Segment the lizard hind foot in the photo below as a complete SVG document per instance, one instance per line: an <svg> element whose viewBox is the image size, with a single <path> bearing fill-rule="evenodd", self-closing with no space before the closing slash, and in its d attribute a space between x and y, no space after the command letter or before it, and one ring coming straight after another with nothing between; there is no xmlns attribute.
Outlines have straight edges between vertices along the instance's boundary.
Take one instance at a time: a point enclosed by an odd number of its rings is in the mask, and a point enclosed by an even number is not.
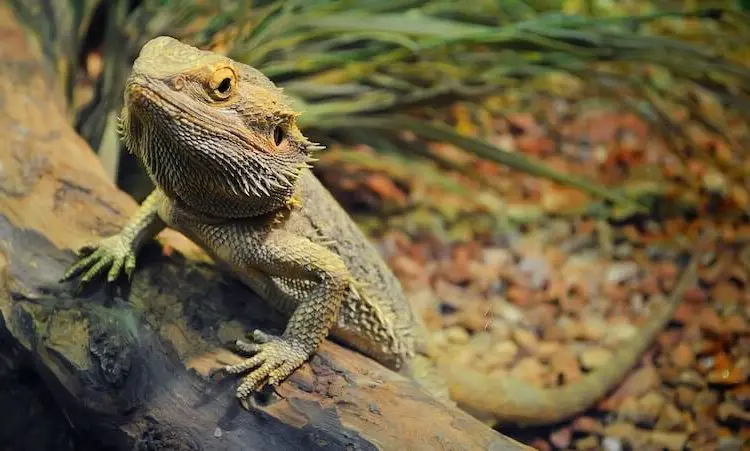
<svg viewBox="0 0 750 451"><path fill-rule="evenodd" d="M274 386L282 382L307 360L310 354L302 344L293 339L270 335L257 330L253 334L253 344L238 339L235 344L236 349L244 354L253 355L237 364L224 367L221 371L225 374L236 374L249 373L244 376L236 394L238 398L244 399L263 388L266 384Z"/></svg>

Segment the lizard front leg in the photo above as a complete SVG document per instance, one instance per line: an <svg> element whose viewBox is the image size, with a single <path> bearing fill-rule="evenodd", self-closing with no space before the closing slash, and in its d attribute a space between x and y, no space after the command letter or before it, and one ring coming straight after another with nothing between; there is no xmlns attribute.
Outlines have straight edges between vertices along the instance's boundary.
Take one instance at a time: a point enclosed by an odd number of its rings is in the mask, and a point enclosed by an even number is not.
<svg viewBox="0 0 750 451"><path fill-rule="evenodd" d="M238 374L248 372L237 391L238 398L245 398L251 393L262 388L265 384L276 385L284 380L316 351L329 332L338 315L343 300L351 281L350 273L339 257L327 249L305 238L284 230L273 230L262 234L245 233L246 243L231 250L232 264L243 277L266 301L292 313L282 336L273 336L258 330L253 333L254 343L237 342L239 350L254 355L240 363L222 368L225 373Z"/></svg>
<svg viewBox="0 0 750 451"><path fill-rule="evenodd" d="M165 228L165 224L158 215L158 209L164 199L164 195L160 190L156 189L146 198L132 218L118 234L104 238L96 244L82 247L78 252L80 258L67 270L61 279L61 282L68 280L82 273L81 284L85 284L108 268L107 281L112 282L124 271L130 277L135 267L137 252L144 243L156 235Z"/></svg>

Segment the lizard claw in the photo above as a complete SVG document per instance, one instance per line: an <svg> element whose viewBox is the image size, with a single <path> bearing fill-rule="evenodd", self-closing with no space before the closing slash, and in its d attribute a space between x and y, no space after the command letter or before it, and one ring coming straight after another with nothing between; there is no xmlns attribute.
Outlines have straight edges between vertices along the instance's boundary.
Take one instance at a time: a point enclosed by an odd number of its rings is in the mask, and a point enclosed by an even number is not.
<svg viewBox="0 0 750 451"><path fill-rule="evenodd" d="M226 374L240 374L250 371L243 379L236 393L237 397L241 399L247 398L251 393L260 390L265 385L277 385L284 380L306 361L311 353L306 350L305 346L293 339L273 336L256 330L253 334L254 343L249 343L239 340L235 344L236 348L243 353L255 355L237 364L224 367L219 372Z"/></svg>
<svg viewBox="0 0 750 451"><path fill-rule="evenodd" d="M102 240L97 244L84 246L77 251L78 260L70 266L59 281L64 282L80 275L81 284L80 288L97 276L107 271L107 282L113 282L123 271L130 277L135 267L135 251L131 245L130 240L120 235L115 235Z"/></svg>

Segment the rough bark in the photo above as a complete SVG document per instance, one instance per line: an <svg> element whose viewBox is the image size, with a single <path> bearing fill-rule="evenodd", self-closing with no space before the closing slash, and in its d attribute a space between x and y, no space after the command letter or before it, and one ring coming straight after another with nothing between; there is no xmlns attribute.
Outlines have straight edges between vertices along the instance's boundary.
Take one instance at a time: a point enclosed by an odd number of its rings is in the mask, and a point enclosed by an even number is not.
<svg viewBox="0 0 750 451"><path fill-rule="evenodd" d="M255 327L279 333L284 320L270 313L260 299L228 274L217 270L193 244L170 230L141 253L134 279L113 289L99 284L77 295L74 285L57 282L74 257L70 249L117 231L134 210L135 202L110 182L89 147L66 122L64 102L39 54L6 8L0 6L0 131L0 300L0 376L29 370L39 377L43 395L0 396L0 408L5 412L37 396L44 398L36 403L44 410L35 417L53 422L64 419L58 442L13 449L66 449L59 443L70 443L71 429L101 449L275 449L395 449L512 450L524 448L461 411L433 400L413 383L357 353L327 341L318 354L277 390L243 410L234 396L235 378L218 383L205 378L211 369L238 359L221 346Z"/></svg>

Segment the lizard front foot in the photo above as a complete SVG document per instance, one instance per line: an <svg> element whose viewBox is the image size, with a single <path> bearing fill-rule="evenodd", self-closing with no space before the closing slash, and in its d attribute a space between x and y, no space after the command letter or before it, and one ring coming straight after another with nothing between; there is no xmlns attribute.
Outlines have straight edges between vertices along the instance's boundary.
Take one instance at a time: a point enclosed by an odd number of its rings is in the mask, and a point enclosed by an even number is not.
<svg viewBox="0 0 750 451"><path fill-rule="evenodd" d="M266 384L277 385L288 377L295 370L303 364L311 354L303 343L293 339L270 335L256 329L253 334L253 344L238 339L235 345L238 350L244 353L254 355L240 363L224 367L221 372L232 374L238 374L253 370L244 377L236 393L237 397L241 399L247 398L251 393L260 389Z"/></svg>
<svg viewBox="0 0 750 451"><path fill-rule="evenodd" d="M124 271L130 277L135 267L136 259L136 252L132 245L132 240L119 234L102 239L98 244L84 246L78 252L79 259L67 270L60 280L62 282L69 280L81 273L81 285L85 284L108 268L107 281L112 282Z"/></svg>

